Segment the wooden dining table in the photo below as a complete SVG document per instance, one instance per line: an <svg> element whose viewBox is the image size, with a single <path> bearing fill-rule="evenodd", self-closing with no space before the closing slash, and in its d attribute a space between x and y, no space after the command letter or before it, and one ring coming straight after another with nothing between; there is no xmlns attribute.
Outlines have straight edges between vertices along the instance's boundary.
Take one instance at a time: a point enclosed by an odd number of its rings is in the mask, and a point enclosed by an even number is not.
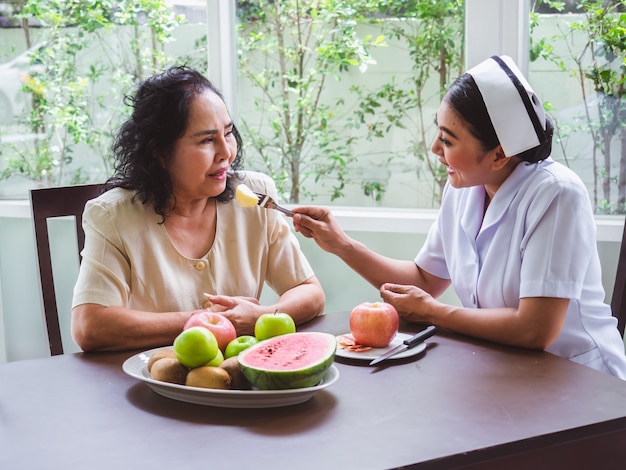
<svg viewBox="0 0 626 470"><path fill-rule="evenodd" d="M68 470L73 469L363 469L420 468L431 469L626 468L626 382L545 352L501 346L440 330L426 341L427 348L416 356L383 362L379 367L370 367L367 361L335 358L339 379L301 404L272 408L225 408L184 402L156 394L147 384L123 372L122 363L138 351L69 354L0 365L0 469ZM349 332L349 313L329 313L299 327L298 331L321 331L338 335ZM423 326L401 325L402 332L418 332Z"/></svg>

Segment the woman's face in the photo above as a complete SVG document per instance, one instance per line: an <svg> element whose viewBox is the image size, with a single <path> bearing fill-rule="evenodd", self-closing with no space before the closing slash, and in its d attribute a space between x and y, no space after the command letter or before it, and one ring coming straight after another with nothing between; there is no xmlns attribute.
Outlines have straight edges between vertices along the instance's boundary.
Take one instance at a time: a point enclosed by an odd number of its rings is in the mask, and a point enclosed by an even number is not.
<svg viewBox="0 0 626 470"><path fill-rule="evenodd" d="M172 181L173 191L177 198L197 199L217 196L225 190L227 178L227 172L236 156L237 146L233 131L233 123L225 104L219 96L209 90L205 90L202 94L197 95L191 100L187 126L183 136L175 142L172 157L166 165Z"/></svg>
<svg viewBox="0 0 626 470"><path fill-rule="evenodd" d="M494 151L488 152L483 149L480 142L470 133L466 121L444 100L439 109L435 120L439 130L430 150L438 156L440 161L446 168L451 185L457 188L489 184L492 171L491 165L494 158L485 158Z"/></svg>

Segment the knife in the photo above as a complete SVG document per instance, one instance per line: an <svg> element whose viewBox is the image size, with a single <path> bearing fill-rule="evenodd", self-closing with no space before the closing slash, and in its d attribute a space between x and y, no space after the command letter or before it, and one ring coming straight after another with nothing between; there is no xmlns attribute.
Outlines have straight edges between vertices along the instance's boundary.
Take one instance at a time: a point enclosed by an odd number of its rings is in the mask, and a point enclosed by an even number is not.
<svg viewBox="0 0 626 470"><path fill-rule="evenodd" d="M375 365L399 353L412 348L416 346L422 342L426 339L434 335L437 329L433 324L422 331L409 338L405 340L399 345L390 350L371 361L369 365Z"/></svg>

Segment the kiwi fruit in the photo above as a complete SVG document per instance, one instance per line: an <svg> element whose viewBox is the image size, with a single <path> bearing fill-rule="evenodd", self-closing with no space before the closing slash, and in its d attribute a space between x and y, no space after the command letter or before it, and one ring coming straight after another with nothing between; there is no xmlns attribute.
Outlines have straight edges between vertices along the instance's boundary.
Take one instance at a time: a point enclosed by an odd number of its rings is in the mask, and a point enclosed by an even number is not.
<svg viewBox="0 0 626 470"><path fill-rule="evenodd" d="M190 370L176 359L167 357L160 359L153 364L151 370L151 377L155 380L184 385L189 371Z"/></svg>
<svg viewBox="0 0 626 470"><path fill-rule="evenodd" d="M234 390L252 390L252 385L243 374L240 367L237 356L234 356L224 360L219 367L224 369L229 375L231 379L231 384L230 388Z"/></svg>
<svg viewBox="0 0 626 470"><path fill-rule="evenodd" d="M227 371L222 368L213 366L200 366L189 371L186 378L185 385L196 387L216 389L229 389L231 384L231 378Z"/></svg>
<svg viewBox="0 0 626 470"><path fill-rule="evenodd" d="M165 358L172 358L177 359L173 349L161 349L154 352L150 357L147 364L147 369L149 373L151 373L151 369L154 363L160 359Z"/></svg>

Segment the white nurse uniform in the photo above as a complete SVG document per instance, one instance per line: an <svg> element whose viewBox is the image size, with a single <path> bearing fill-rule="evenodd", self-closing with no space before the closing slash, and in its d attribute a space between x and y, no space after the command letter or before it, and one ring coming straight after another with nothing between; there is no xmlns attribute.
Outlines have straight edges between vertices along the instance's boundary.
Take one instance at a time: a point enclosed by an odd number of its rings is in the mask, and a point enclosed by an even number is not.
<svg viewBox="0 0 626 470"><path fill-rule="evenodd" d="M605 293L602 284L593 213L586 189L579 177L568 168L548 158L538 163L520 163L497 191L483 216L485 191L483 186L457 188L447 185L444 192L440 213L415 261L417 265L436 276L450 280L463 306L476 308L503 307L518 307L520 298L529 297L571 298L562 332L547 351L626 380L626 359L623 340L616 329L617 322L604 300Z"/></svg>

